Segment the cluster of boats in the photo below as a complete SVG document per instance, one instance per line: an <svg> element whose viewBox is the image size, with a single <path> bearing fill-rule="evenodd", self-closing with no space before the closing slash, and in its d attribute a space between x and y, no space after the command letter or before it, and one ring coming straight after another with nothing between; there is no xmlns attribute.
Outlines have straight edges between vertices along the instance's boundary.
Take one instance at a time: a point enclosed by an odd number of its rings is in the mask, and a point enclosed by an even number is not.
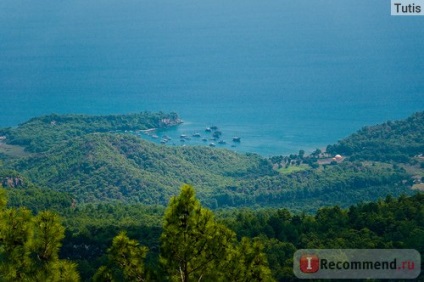
<svg viewBox="0 0 424 282"><path fill-rule="evenodd" d="M213 141L209 143L209 146L213 147L217 146L215 144L216 141L219 145L224 145L228 143L224 140L220 138L222 134L222 132L218 130L218 126L210 126L212 127L208 127L205 129L205 133L210 136L207 136L201 139L204 142ZM184 134L180 136L180 141L184 142L191 139L188 136ZM199 133L197 132L192 135L193 138L200 138L203 136ZM232 141L235 142L240 142L241 137L233 137ZM230 146L235 147L235 143Z"/></svg>
<svg viewBox="0 0 424 282"><path fill-rule="evenodd" d="M190 141L192 138L201 140L205 143L210 142L209 145L211 147L215 147L216 143L220 145L224 145L228 143L223 139L221 139L222 133L216 126L207 127L204 131L206 136L202 136L199 132L196 132L190 136L182 133L179 137L180 142L183 143ZM167 144L173 139L167 135L161 136L160 143L163 144ZM236 136L232 138L233 145L232 143L231 147L236 147L236 143L241 143L241 138ZM143 132L153 139L159 139L160 137L149 130L148 132ZM175 145L175 143L172 144Z"/></svg>

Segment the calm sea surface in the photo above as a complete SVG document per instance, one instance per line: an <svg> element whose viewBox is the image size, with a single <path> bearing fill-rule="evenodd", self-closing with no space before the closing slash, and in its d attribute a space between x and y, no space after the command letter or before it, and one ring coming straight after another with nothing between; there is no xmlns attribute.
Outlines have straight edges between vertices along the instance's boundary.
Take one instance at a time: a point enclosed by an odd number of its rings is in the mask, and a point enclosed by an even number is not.
<svg viewBox="0 0 424 282"><path fill-rule="evenodd" d="M14 126L35 116L52 113L75 113L100 114L148 111L175 111L184 119L185 124L167 133L179 145L178 135L199 132L204 136L204 128L211 125L219 125L228 144L221 147L248 152L255 152L265 156L294 153L301 149L308 151L331 144L364 126L407 117L414 112L424 110L424 17L391 17L389 1L271 0L201 0L125 0L24 1L20 0L1 0L0 8L0 126ZM235 148L230 147L232 136L241 136L242 142ZM203 143L192 140L186 144Z"/></svg>

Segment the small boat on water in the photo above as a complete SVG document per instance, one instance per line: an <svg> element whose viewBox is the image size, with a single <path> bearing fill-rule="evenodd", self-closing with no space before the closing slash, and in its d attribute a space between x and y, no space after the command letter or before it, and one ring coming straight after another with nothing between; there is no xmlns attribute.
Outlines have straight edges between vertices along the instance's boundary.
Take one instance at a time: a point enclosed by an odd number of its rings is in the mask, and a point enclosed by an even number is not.
<svg viewBox="0 0 424 282"><path fill-rule="evenodd" d="M194 137L201 137L200 133L195 133L191 136Z"/></svg>
<svg viewBox="0 0 424 282"><path fill-rule="evenodd" d="M208 141L207 138L203 138L202 140L203 142L207 142Z"/></svg>
<svg viewBox="0 0 424 282"><path fill-rule="evenodd" d="M205 132L211 132L212 131L210 127L209 127L205 129Z"/></svg>
<svg viewBox="0 0 424 282"><path fill-rule="evenodd" d="M210 143L209 146L211 147L215 147L215 144L214 143Z"/></svg>
<svg viewBox="0 0 424 282"><path fill-rule="evenodd" d="M217 143L223 145L227 143L225 142L227 141L221 140Z"/></svg>
<svg viewBox="0 0 424 282"><path fill-rule="evenodd" d="M181 135L180 136L181 139L186 139L187 137L187 135L183 134Z"/></svg>
<svg viewBox="0 0 424 282"><path fill-rule="evenodd" d="M151 137L155 139L158 139L160 137L157 135L152 135Z"/></svg>
<svg viewBox="0 0 424 282"><path fill-rule="evenodd" d="M240 142L241 140L240 139L242 138L238 137L233 137L232 141L233 139L233 142Z"/></svg>
<svg viewBox="0 0 424 282"><path fill-rule="evenodd" d="M214 130L213 137L217 138L221 138L220 137L222 134L222 132L220 131L215 131Z"/></svg>
<svg viewBox="0 0 424 282"><path fill-rule="evenodd" d="M217 130L218 128L218 127L214 125L209 128L212 130Z"/></svg>

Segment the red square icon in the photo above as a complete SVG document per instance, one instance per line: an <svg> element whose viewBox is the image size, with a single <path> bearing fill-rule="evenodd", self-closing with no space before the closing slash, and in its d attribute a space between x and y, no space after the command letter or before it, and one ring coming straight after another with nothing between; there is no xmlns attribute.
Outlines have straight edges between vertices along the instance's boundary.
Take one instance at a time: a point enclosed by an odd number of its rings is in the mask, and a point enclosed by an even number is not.
<svg viewBox="0 0 424 282"><path fill-rule="evenodd" d="M302 255L300 259L300 270L304 273L314 273L318 271L319 269L319 259L317 255Z"/></svg>

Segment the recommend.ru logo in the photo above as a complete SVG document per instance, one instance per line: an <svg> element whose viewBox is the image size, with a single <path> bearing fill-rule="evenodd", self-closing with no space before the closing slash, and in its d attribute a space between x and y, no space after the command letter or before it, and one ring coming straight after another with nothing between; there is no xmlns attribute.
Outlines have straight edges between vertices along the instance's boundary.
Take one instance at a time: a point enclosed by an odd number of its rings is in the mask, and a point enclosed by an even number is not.
<svg viewBox="0 0 424 282"><path fill-rule="evenodd" d="M365 279L369 278L380 279L413 279L418 277L421 271L421 254L415 250L409 249L311 249L298 250L294 255L293 266L294 273L298 278L309 279Z"/></svg>

